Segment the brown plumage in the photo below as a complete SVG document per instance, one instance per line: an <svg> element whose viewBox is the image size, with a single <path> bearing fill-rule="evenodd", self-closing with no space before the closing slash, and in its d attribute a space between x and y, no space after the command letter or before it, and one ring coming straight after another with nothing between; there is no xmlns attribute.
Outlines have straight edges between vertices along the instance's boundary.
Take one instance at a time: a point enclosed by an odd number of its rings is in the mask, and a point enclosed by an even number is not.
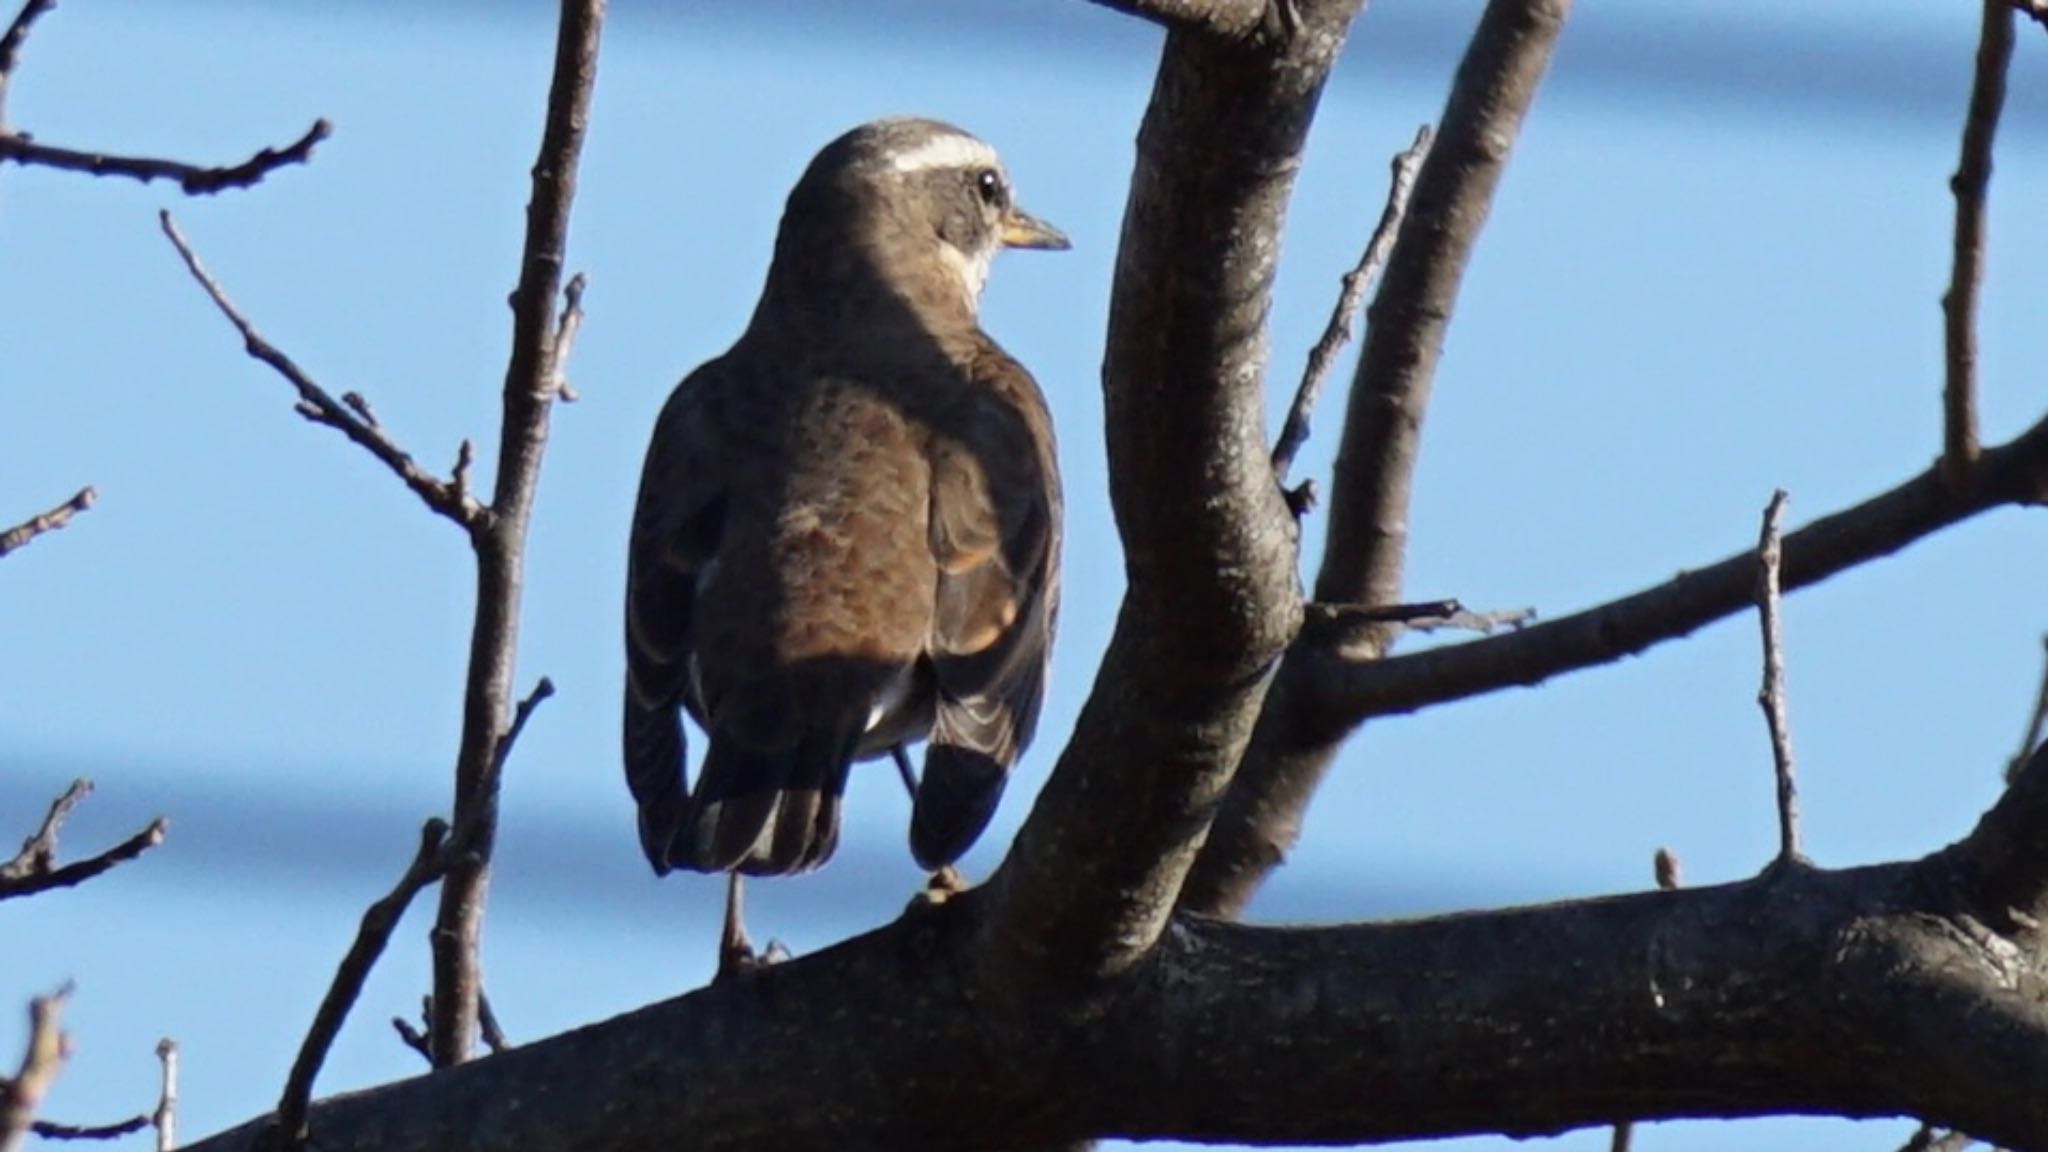
<svg viewBox="0 0 2048 1152"><path fill-rule="evenodd" d="M1049 413L1033 378L980 329L976 309L989 264L1000 247L1066 248L1064 236L1017 209L994 151L957 129L930 120L900 119L869 123L833 141L813 160L788 200L763 294L739 342L680 383L660 415L645 461L629 550L624 755L644 849L653 868L780 874L819 866L837 846L840 799L851 763L921 738L929 741L909 834L914 856L928 869L951 863L979 836L1036 724L1057 609L1061 500ZM688 788L680 707L709 737L694 789Z"/></svg>

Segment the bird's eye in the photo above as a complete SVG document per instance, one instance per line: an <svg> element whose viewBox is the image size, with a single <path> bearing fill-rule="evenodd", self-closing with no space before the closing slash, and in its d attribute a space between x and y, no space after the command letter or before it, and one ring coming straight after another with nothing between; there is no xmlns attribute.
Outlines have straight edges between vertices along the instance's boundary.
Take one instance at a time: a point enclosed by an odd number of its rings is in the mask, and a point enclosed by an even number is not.
<svg viewBox="0 0 2048 1152"><path fill-rule="evenodd" d="M1003 201L1004 189L1000 175L994 169L980 169L973 176L977 192L986 204L997 205Z"/></svg>

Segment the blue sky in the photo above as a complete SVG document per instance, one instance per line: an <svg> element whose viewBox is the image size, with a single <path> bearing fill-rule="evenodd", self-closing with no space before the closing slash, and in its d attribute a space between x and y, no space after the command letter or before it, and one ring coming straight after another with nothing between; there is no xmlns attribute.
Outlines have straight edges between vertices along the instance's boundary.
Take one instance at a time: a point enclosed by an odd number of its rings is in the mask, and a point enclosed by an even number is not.
<svg viewBox="0 0 2048 1152"><path fill-rule="evenodd" d="M153 1098L155 1038L185 1044L185 1132L195 1136L266 1109L363 906L386 889L450 787L472 580L466 545L360 451L291 414L289 389L243 354L155 230L166 205L243 308L332 391L362 390L403 445L444 471L461 436L493 443L517 245L552 42L548 6L254 5L77 0L41 22L9 98L10 119L50 142L226 161L333 119L314 165L212 200L38 170L0 173L0 521L14 522L92 482L100 507L0 566L0 835L22 835L73 774L100 783L65 842L83 852L166 812L172 839L155 855L81 890L0 907L12 946L0 1002L75 977L75 1058L48 1111L80 1122L133 1113ZM1472 265L1440 376L1418 481L1409 592L1561 615L1745 547L1772 487L1790 489L1794 525L1894 484L1934 458L1955 146L1975 33L1975 5L1582 2ZM1084 695L1117 602L1119 556L1104 494L1097 369L1121 200L1158 34L1074 0L983 0L966 17L899 0L865 22L823 6L624 3L611 16L571 248L592 289L571 373L584 399L557 413L532 540L520 682L556 681L511 763L485 959L493 998L516 1041L607 1016L701 983L711 966L718 883L646 874L614 754L623 542L646 429L674 379L733 339L753 303L784 193L819 144L869 116L911 111L953 119L1002 149L1026 205L1073 235L1074 252L1006 256L991 281L985 323L1041 379L1057 413L1069 504L1067 601L1042 736L967 870L996 864ZM1646 886L1654 848L1671 845L1697 884L1750 876L1776 846L1753 617L1738 617L1622 665L1370 727L1351 744L1257 916L1331 921L1580 896ZM2038 678L2048 540L2038 517L1999 512L1788 602L1789 686L1811 854L1831 867L1920 854L1962 834L1993 796ZM1475 3L1381 0L1364 17L1318 121L1293 211L1273 321L1276 414L1381 203L1387 160L1436 111ZM2037 321L2048 221L2023 209L2048 194L2048 44L2023 25L1994 188L1982 366L1985 439L1996 443L2040 417L2048 328ZM804 952L892 917L919 878L902 847L905 802L885 768L856 778L841 857L818 877L753 886L752 926ZM425 915L412 917L379 970L321 1081L322 1094L416 1071L384 1023L426 988ZM1778 1121L1649 1127L1637 1148L1894 1147L1907 1126ZM1342 399L1330 396L1299 470L1326 476ZM20 1020L0 1009L0 1053L17 1050ZM1603 1149L1601 1131L1558 1144Z"/></svg>

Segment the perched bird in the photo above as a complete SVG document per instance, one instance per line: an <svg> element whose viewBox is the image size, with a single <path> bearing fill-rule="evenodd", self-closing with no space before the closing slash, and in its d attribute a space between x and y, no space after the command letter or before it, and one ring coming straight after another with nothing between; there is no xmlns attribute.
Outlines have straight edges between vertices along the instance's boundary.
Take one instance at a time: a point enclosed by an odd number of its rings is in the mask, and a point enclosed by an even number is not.
<svg viewBox="0 0 2048 1152"><path fill-rule="evenodd" d="M839 137L816 155L788 198L762 296L737 343L684 378L660 414L645 461L629 546L623 751L643 848L652 867L783 875L820 866L834 851L850 764L929 740L908 836L916 861L934 871L959 858L984 829L1037 721L1057 609L1062 504L1050 416L1035 380L978 325L980 292L1001 248L1067 249L1063 234L1018 208L1000 158L982 141L942 122L905 118L870 122ZM694 790L687 785L682 709L708 736Z"/></svg>

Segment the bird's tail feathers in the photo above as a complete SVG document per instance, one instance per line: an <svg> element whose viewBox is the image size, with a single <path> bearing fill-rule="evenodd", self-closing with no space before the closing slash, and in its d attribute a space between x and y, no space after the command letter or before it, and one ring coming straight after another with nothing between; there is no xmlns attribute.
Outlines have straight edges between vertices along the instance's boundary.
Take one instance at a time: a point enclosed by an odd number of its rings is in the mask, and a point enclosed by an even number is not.
<svg viewBox="0 0 2048 1152"><path fill-rule="evenodd" d="M763 751L720 729L712 733L696 793L669 853L671 860L705 872L737 869L748 874L777 875L809 870L825 862L837 845L841 798L859 734L859 724L849 723L806 730L788 747Z"/></svg>

